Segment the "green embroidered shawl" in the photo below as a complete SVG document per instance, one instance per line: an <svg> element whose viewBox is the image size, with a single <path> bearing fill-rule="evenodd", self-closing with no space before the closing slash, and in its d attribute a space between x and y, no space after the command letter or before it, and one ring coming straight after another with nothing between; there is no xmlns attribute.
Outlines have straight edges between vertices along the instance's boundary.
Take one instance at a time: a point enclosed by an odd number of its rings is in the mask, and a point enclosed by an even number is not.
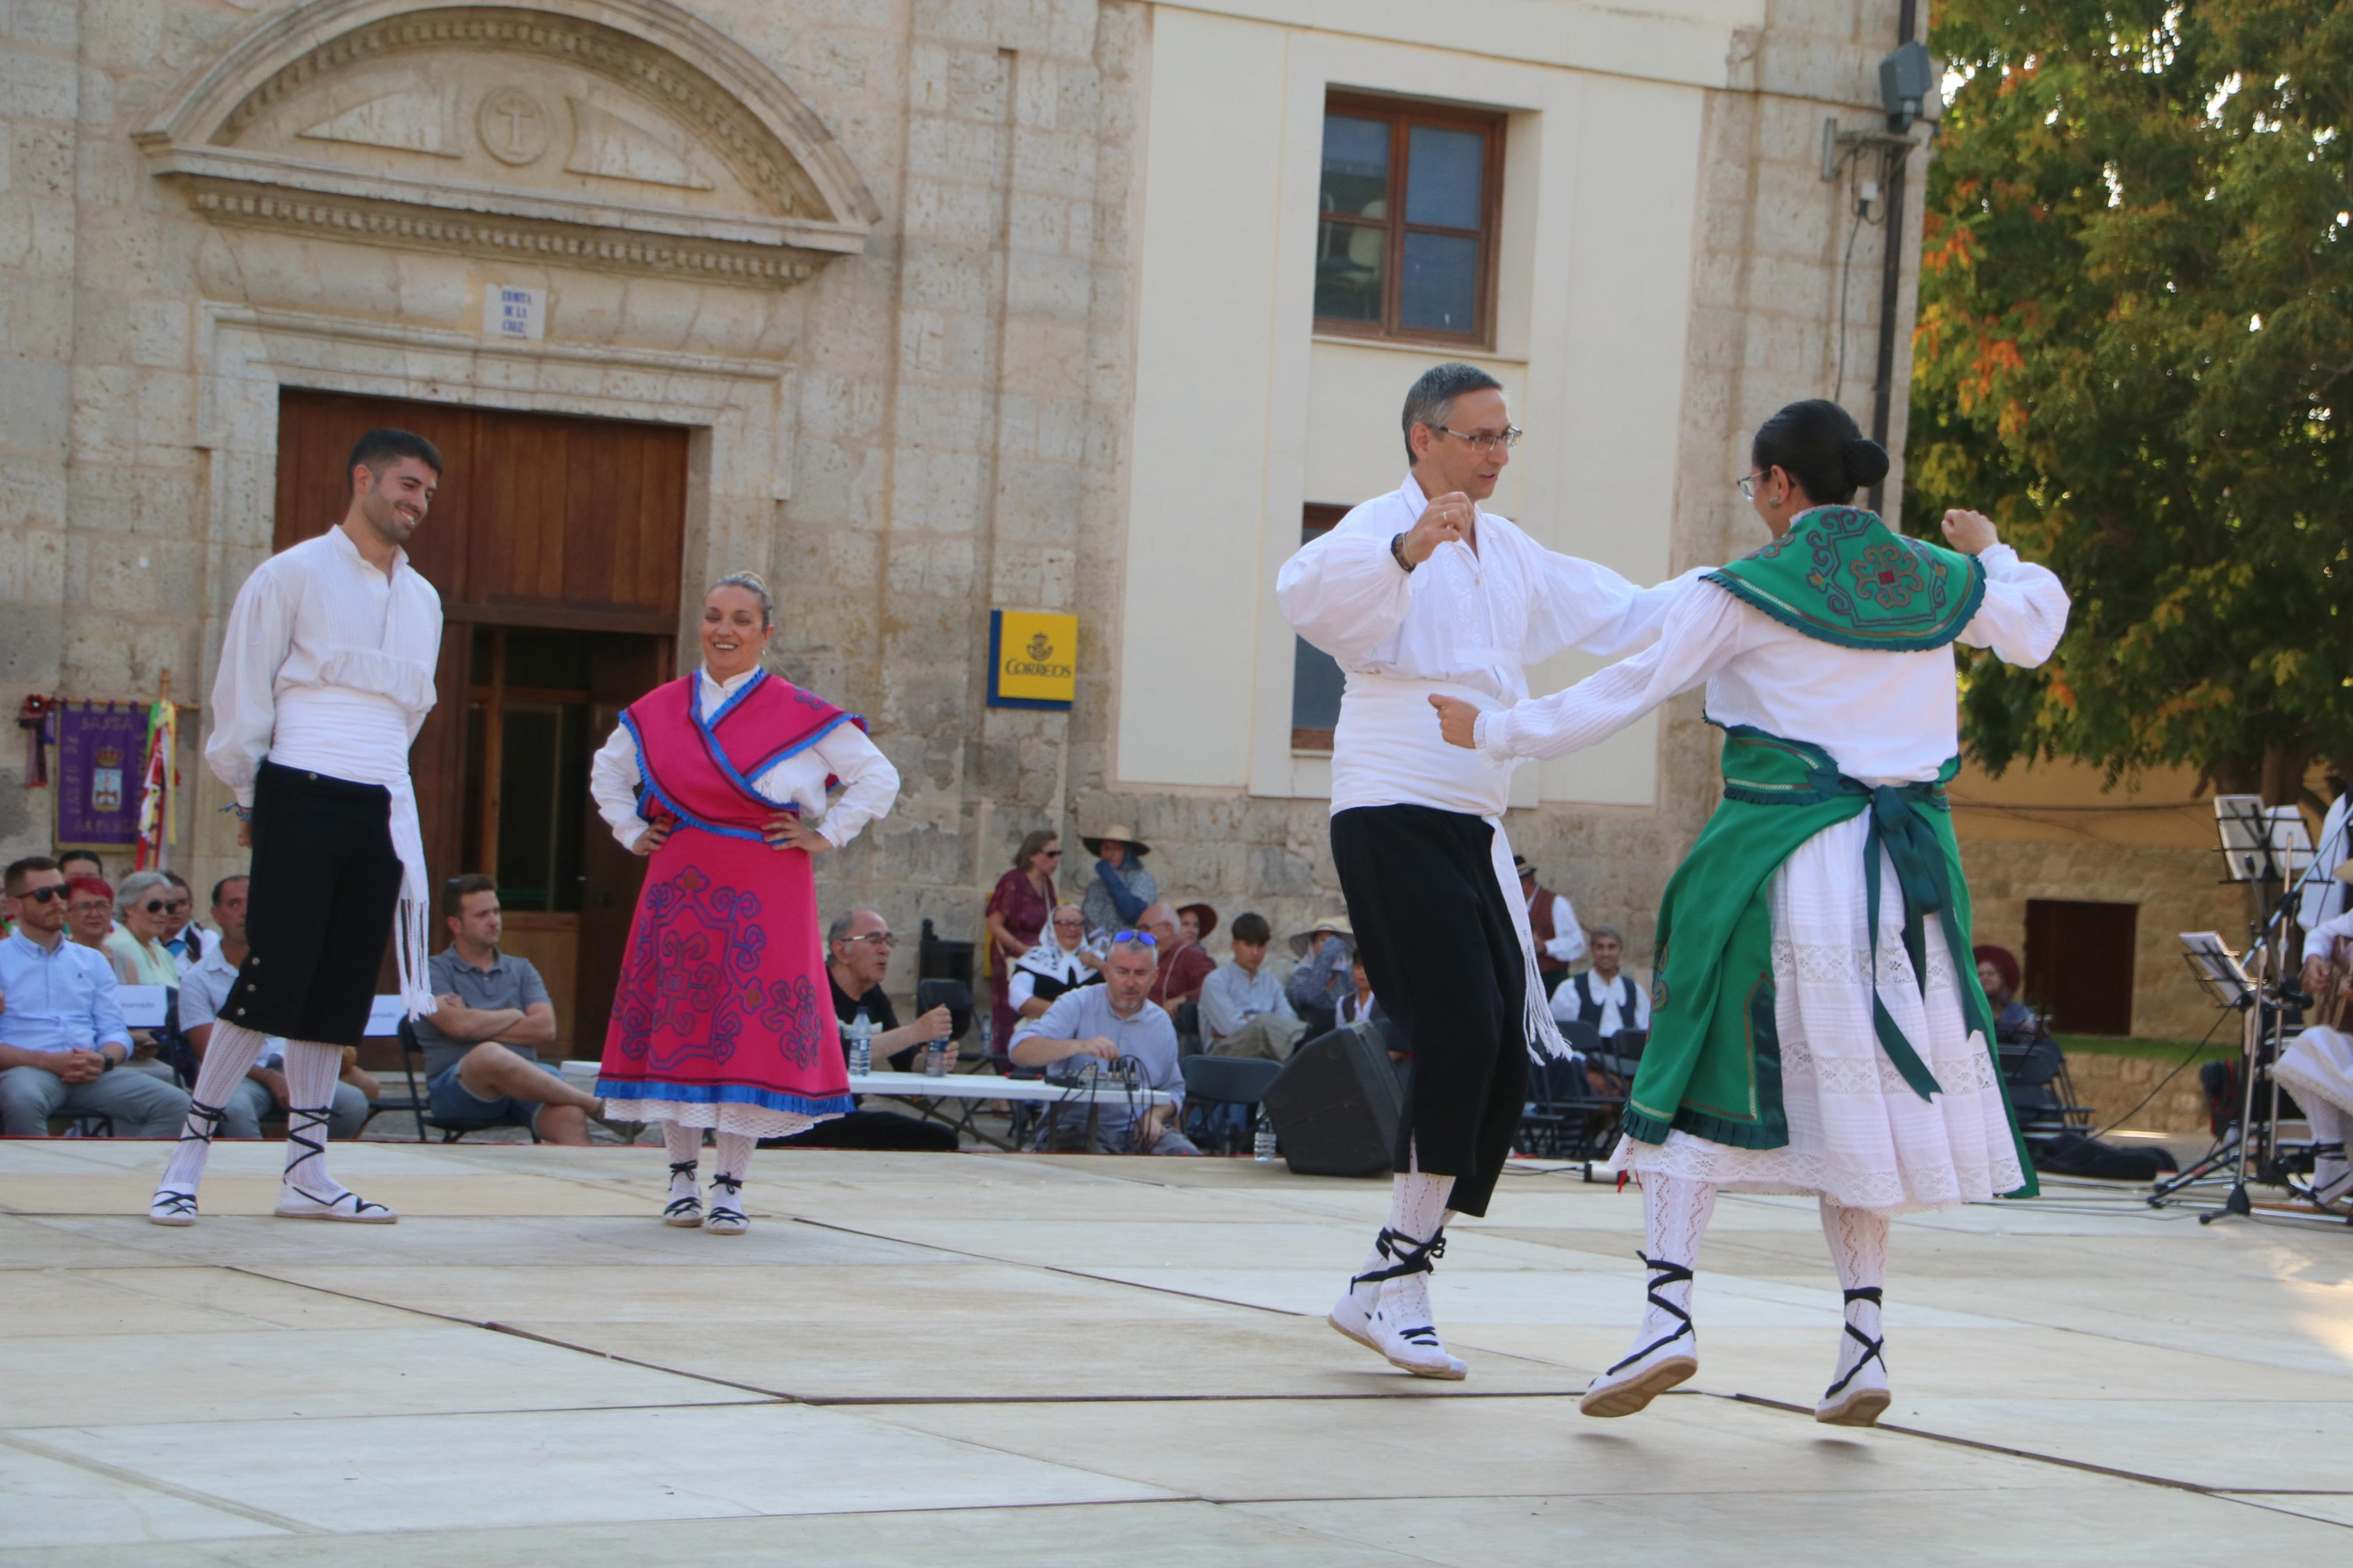
<svg viewBox="0 0 2353 1568"><path fill-rule="evenodd" d="M1785 534L1747 556L1705 574L1705 578L1767 615L1812 637L1843 647L1911 652L1944 647L1956 638L1979 607L1987 581L1982 564L1972 556L1901 535L1886 527L1875 513L1850 507L1821 507L1800 515Z"/></svg>
<svg viewBox="0 0 2353 1568"><path fill-rule="evenodd" d="M1937 919L1957 972L1967 1026L1979 1033L2000 1075L1989 1008L1969 962L1970 904L1944 789L1959 759L1949 760L1933 784L1873 787L1845 776L1822 750L1742 725L1727 731L1723 754L1725 796L1666 889L1658 923L1652 1028L1624 1112L1624 1131L1637 1140L1658 1144L1673 1129L1736 1147L1765 1149L1787 1146L1771 959L1770 881L1778 866L1813 835L1869 810L1873 820L1864 866L1871 928L1877 938L1882 847L1894 866L1905 912L1904 938L1916 976L1925 973L1925 921ZM1912 1089L1925 1099L1938 1087L1929 1070L1874 996L1874 1025L1879 1042ZM2013 1196L2033 1195L2039 1188L2011 1113L2012 1140L2026 1183Z"/></svg>

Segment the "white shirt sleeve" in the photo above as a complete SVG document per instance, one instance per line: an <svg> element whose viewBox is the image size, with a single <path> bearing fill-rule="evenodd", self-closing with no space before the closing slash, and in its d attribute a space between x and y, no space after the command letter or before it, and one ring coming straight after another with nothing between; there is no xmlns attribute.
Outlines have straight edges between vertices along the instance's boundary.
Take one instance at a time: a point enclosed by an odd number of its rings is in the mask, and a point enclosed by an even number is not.
<svg viewBox="0 0 2353 1568"><path fill-rule="evenodd" d="M1635 1004L1635 1019L1630 1026L1637 1031L1649 1032L1651 1017L1650 998L1647 990L1638 979L1631 982Z"/></svg>
<svg viewBox="0 0 2353 1568"><path fill-rule="evenodd" d="M1556 936L1545 945L1547 954L1558 962L1574 963L1582 958L1587 951L1586 937L1569 901L1566 897L1555 894L1552 913Z"/></svg>
<svg viewBox="0 0 2353 1568"><path fill-rule="evenodd" d="M627 726L618 724L593 758L590 772L590 792L599 812L622 847L632 848L649 825L638 812L636 792L642 781L638 763L635 743Z"/></svg>
<svg viewBox="0 0 2353 1568"><path fill-rule="evenodd" d="M1683 590L1668 616L1659 642L1560 692L1479 715L1473 744L1496 759L1559 757L1599 742L1673 696L1703 683L1737 652L1744 624L1740 605L1727 593L1711 584L1694 582Z"/></svg>
<svg viewBox="0 0 2353 1568"><path fill-rule="evenodd" d="M1013 970L1008 983L1008 996L1009 1006L1018 1015L1022 1007L1034 997L1036 976L1029 970L1018 967Z"/></svg>
<svg viewBox="0 0 2353 1568"><path fill-rule="evenodd" d="M1374 531L1340 528L1309 543L1287 561L1279 573L1276 588L1279 604L1292 628L1309 643L1344 663L1366 663L1402 623L1412 600L1414 577L1400 567L1388 548L1394 534L1377 535Z"/></svg>
<svg viewBox="0 0 2353 1568"><path fill-rule="evenodd" d="M1978 612L1957 639L1969 647L1989 647L2006 663L2024 668L2037 667L2051 656L2064 631L2070 608L2069 597L2057 577L2045 567L2021 560L2010 546L1997 543L1978 555L1988 576L1985 595Z"/></svg>
<svg viewBox="0 0 2353 1568"><path fill-rule="evenodd" d="M1081 1037L1076 1032L1085 993L1082 988L1065 992L1051 1004L1047 1012L1035 1018L1019 1021L1007 1045L1008 1049L1029 1038L1041 1037L1050 1040L1070 1040Z"/></svg>
<svg viewBox="0 0 2353 1568"><path fill-rule="evenodd" d="M826 809L817 830L838 848L848 843L869 823L888 814L894 803L901 781L895 768L857 725L844 721L815 743L814 749L830 773L843 780L843 792Z"/></svg>
<svg viewBox="0 0 2353 1568"><path fill-rule="evenodd" d="M283 570L266 565L248 577L237 594L225 630L221 656L211 700L213 729L206 746L206 759L216 776L230 786L238 805L250 808L258 768L269 752L275 723L275 681L290 653L300 595L300 586L283 582Z"/></svg>
<svg viewBox="0 0 2353 1568"><path fill-rule="evenodd" d="M1572 975L1564 979L1553 991L1550 1002L1550 1010L1553 1017L1559 1023L1574 1022L1579 1016L1581 1003L1577 988L1577 977Z"/></svg>
<svg viewBox="0 0 2353 1568"><path fill-rule="evenodd" d="M1539 552L1535 590L1531 595L1526 634L1520 651L1523 663L1536 664L1572 648L1604 658L1621 658L1651 645L1660 636L1669 612L1683 596L1685 584L1708 568L1696 568L1679 578L1648 588L1640 588L1614 570L1588 560L1547 551Z"/></svg>

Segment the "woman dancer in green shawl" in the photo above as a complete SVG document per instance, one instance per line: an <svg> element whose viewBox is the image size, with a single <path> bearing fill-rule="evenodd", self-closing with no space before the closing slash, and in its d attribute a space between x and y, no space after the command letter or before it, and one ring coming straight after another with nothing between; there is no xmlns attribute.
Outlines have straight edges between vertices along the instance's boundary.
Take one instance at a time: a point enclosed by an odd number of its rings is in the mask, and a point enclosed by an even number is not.
<svg viewBox="0 0 2353 1568"><path fill-rule="evenodd" d="M1943 787L1957 768L1956 639L2025 667L2047 658L2063 631L2069 600L2052 573L2018 558L1979 513L1947 512L1945 548L1899 535L1849 501L1888 471L1887 455L1835 404L1816 400L1786 406L1757 432L1742 489L1774 537L1754 554L1687 583L1655 646L1557 694L1485 712L1451 698L1433 698L1447 740L1502 758L1554 758L1593 744L1677 693L1705 683L1707 717L1725 730L1725 798L1667 889L1659 919L1653 1029L1631 1092L1616 1164L1642 1184L1650 1305L1630 1354L1594 1380L1580 1407L1593 1416L1627 1415L1696 1372L1691 1272L1718 1189L1815 1194L1847 1302L1839 1358L1817 1419L1868 1426L1890 1402L1879 1315L1890 1215L2034 1190L1993 1058L1989 1011L1970 961L1969 907Z"/></svg>

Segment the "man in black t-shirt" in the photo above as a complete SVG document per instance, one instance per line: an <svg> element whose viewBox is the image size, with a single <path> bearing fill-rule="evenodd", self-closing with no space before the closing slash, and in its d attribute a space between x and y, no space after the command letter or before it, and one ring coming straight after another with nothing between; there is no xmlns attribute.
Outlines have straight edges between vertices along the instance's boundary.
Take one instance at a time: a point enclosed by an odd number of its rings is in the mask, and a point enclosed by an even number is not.
<svg viewBox="0 0 2353 1568"><path fill-rule="evenodd" d="M943 1005L924 1014L913 1026L900 1026L893 1007L882 988L895 940L882 916L860 908L838 918L828 931L828 969L837 1018L846 1027L862 1006L877 1030L872 1041L873 1059L878 1068L887 1060L891 1070L913 1070L916 1056L930 1040L947 1038L953 1026L950 1009Z"/></svg>
<svg viewBox="0 0 2353 1568"><path fill-rule="evenodd" d="M913 1026L901 1026L883 987L894 939L881 917L868 910L856 910L837 920L828 931L828 973L835 1014L845 1030L861 1006L877 1030L871 1041L875 1069L914 1070L916 1057L930 1040L947 1037L953 1026L949 1008L941 1005L922 1016ZM952 1152L958 1146L954 1129L892 1111L860 1110L826 1121L790 1138L763 1141L761 1147ZM846 1032L841 1044L846 1056L849 1047Z"/></svg>

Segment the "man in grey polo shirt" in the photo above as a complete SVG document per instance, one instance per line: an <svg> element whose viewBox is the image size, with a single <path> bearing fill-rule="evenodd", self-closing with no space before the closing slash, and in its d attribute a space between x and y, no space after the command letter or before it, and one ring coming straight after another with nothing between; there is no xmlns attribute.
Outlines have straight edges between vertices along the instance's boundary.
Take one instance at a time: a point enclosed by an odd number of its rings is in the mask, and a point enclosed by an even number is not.
<svg viewBox="0 0 2353 1568"><path fill-rule="evenodd" d="M1158 968L1154 940L1149 934L1124 932L1114 940L1104 965L1105 983L1063 993L1043 1015L1017 1026L1008 1053L1015 1065L1043 1068L1050 1079L1081 1080L1123 1061L1135 1064L1142 1087L1171 1093L1176 1104L1145 1109L1141 1115L1117 1097L1097 1101L1094 1149L1084 1151L1085 1109L1050 1108L1046 1121L1047 1147L1060 1148L1075 1133L1082 1152L1196 1155L1199 1151L1176 1127L1181 1117L1183 1089L1175 1026L1167 1013L1146 999Z"/></svg>
<svg viewBox="0 0 2353 1568"><path fill-rule="evenodd" d="M427 970L439 1007L413 1024L426 1059L430 1115L442 1124L524 1125L547 1143L586 1144L588 1117L602 1115L603 1100L571 1087L560 1074L540 1064L537 1047L555 1039L555 1016L544 983L530 961L499 951L503 918L494 881L486 876L472 874L450 879L442 892L442 910L452 945L430 959Z"/></svg>

